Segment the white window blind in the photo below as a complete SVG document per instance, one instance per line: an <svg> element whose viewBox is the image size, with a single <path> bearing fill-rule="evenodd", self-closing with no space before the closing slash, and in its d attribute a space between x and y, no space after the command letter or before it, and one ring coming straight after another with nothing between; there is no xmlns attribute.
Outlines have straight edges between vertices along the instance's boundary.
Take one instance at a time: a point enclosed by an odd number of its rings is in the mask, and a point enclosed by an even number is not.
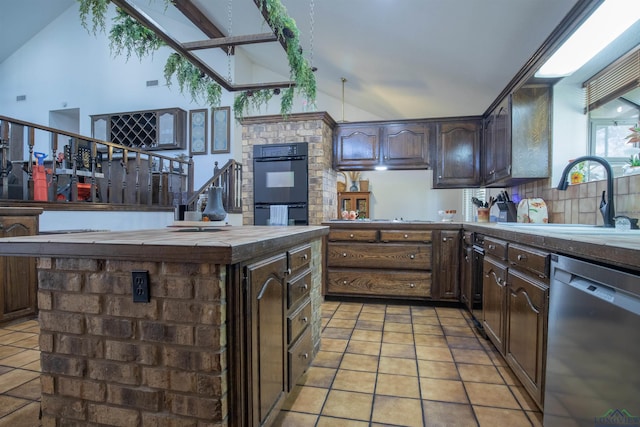
<svg viewBox="0 0 640 427"><path fill-rule="evenodd" d="M586 102L586 110L590 111L597 108L635 88L640 87L640 47L637 47L614 62L584 83Z"/></svg>
<svg viewBox="0 0 640 427"><path fill-rule="evenodd" d="M476 213L477 206L472 203L472 198L475 197L483 201L486 201L486 189L482 188L475 189L463 189L463 199L462 203L463 211L463 220L469 222L475 221L476 219L477 211Z"/></svg>

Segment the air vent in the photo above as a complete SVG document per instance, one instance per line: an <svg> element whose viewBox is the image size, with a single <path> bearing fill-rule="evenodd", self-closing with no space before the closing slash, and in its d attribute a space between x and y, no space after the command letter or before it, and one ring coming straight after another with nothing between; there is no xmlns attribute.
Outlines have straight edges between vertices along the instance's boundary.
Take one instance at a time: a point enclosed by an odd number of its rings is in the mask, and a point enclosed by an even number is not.
<svg viewBox="0 0 640 427"><path fill-rule="evenodd" d="M16 101L26 101L26 95L18 95L20 96L16 96Z"/></svg>
<svg viewBox="0 0 640 427"><path fill-rule="evenodd" d="M149 87L158 86L158 80L148 80L150 81L146 81L146 86Z"/></svg>

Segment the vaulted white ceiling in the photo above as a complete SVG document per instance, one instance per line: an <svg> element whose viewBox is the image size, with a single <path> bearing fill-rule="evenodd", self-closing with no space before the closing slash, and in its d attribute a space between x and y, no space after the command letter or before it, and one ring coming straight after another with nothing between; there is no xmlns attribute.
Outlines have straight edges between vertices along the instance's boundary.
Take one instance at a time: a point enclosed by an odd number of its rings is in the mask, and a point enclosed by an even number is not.
<svg viewBox="0 0 640 427"><path fill-rule="evenodd" d="M343 96L341 78L346 77L344 96L346 102L383 119L457 116L482 114L574 5L576 0L281 0L300 28L302 45L308 55L313 52L313 63L318 69L316 76L319 90L339 99ZM49 22L69 7L77 7L74 0L11 0L2 2L0 17L0 63ZM231 4L231 26L233 35L260 33L268 30L252 0L193 0L225 33L229 26L229 4ZM241 47L254 62L283 76L288 76L288 66L282 48L275 43ZM140 7L164 0L137 0ZM313 32L311 32L311 12L313 8ZM220 74L226 75L226 70L218 70Z"/></svg>

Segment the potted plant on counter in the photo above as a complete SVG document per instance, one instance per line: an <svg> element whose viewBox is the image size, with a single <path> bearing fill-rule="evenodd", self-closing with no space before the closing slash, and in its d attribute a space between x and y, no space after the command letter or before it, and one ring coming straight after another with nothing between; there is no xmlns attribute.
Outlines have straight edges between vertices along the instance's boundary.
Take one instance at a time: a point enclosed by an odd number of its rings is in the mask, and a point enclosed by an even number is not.
<svg viewBox="0 0 640 427"><path fill-rule="evenodd" d="M624 171L624 175L631 175L640 173L640 158L638 154L635 154L631 156L627 162L629 162L623 167Z"/></svg>

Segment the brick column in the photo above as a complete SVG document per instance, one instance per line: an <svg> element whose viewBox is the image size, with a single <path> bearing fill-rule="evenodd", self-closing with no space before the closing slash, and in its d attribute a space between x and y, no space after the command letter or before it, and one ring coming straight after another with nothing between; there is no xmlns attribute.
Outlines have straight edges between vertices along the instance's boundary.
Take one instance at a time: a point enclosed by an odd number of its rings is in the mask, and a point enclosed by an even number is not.
<svg viewBox="0 0 640 427"><path fill-rule="evenodd" d="M337 173L332 169L333 137L333 132L336 122L325 112L309 113L291 114L285 119L280 115L250 117L242 120L242 143L243 183L242 191L243 219L243 225L254 225L253 200L253 146L257 144L277 144L299 142L309 142L309 225L318 225L337 216Z"/></svg>

